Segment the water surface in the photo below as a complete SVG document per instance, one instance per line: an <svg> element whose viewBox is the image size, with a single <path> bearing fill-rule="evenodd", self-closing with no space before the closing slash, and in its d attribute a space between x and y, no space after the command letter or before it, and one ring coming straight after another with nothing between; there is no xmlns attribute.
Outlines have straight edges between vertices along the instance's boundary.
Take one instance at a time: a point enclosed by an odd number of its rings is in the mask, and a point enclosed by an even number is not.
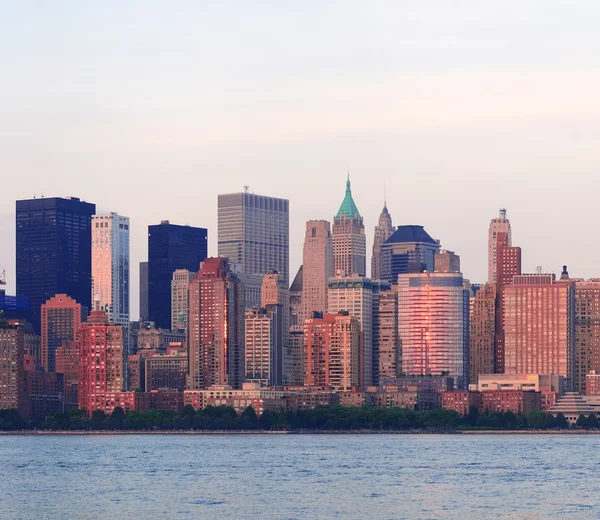
<svg viewBox="0 0 600 520"><path fill-rule="evenodd" d="M546 518L551 517L600 518L600 475L598 461L600 436L590 435L232 435L148 435L58 436L0 436L0 519L153 519L157 518L246 519L425 519Z"/></svg>

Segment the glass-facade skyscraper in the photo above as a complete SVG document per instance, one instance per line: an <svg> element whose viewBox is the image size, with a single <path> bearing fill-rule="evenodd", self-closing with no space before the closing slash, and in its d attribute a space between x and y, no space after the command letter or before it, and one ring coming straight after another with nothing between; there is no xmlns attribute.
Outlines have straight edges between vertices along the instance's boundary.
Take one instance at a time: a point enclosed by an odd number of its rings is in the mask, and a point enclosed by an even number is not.
<svg viewBox="0 0 600 520"><path fill-rule="evenodd" d="M30 301L30 315L34 329L39 333L40 327L40 309L42 304L57 294L66 294L88 309L91 307L91 287L92 283L91 268L91 221L96 209L94 204L85 202L77 198L40 198L16 201L16 288L17 296L27 296Z"/></svg>
<svg viewBox="0 0 600 520"><path fill-rule="evenodd" d="M175 225L163 220L159 225L148 226L148 320L154 322L157 328L170 329L171 325L171 284L174 271L178 269L187 269L194 272L198 272L201 262L207 258L207 229L188 226Z"/></svg>
<svg viewBox="0 0 600 520"><path fill-rule="evenodd" d="M97 303L99 308L94 310L102 310L107 313L110 322L127 327L129 323L130 245L129 218L113 213L105 215L94 215L92 222L92 301L95 308Z"/></svg>
<svg viewBox="0 0 600 520"><path fill-rule="evenodd" d="M282 275L284 284L289 286L289 200L242 192L244 193L224 194L218 196L218 256L228 258L233 270L240 275L241 280L247 275L264 274L275 271Z"/></svg>
<svg viewBox="0 0 600 520"><path fill-rule="evenodd" d="M399 337L402 347L402 373L409 375L441 375L445 373L454 378L456 388L465 388L468 376L469 330L469 294L463 285L463 277L461 273L441 273L423 272L402 274L398 278L398 327Z"/></svg>

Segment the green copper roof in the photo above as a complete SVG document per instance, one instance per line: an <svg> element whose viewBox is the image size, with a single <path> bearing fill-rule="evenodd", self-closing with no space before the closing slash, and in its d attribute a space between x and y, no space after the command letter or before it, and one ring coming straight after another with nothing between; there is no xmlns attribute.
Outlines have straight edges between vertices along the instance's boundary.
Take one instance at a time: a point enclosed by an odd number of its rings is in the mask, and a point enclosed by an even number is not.
<svg viewBox="0 0 600 520"><path fill-rule="evenodd" d="M357 214L360 218L360 214L356 205L352 197L350 180L349 175L346 184L346 191L344 199L337 213L336 218L340 218L343 214L346 218L350 218Z"/></svg>

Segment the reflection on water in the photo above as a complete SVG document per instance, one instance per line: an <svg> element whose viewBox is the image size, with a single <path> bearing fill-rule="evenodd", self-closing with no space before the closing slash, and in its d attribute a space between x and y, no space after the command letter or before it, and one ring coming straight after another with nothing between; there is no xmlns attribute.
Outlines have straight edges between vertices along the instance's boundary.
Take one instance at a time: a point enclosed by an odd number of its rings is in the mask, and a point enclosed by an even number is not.
<svg viewBox="0 0 600 520"><path fill-rule="evenodd" d="M544 435L469 436L453 435L319 435L128 436L0 436L0 519L41 518L113 519L177 518L338 519L456 518L463 519L500 518L598 518L599 485L597 456L600 436Z"/></svg>

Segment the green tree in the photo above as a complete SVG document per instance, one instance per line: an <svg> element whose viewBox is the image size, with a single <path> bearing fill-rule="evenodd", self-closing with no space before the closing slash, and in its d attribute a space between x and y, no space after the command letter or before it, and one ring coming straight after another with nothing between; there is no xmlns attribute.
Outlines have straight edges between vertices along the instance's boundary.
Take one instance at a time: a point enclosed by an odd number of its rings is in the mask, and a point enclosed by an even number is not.
<svg viewBox="0 0 600 520"><path fill-rule="evenodd" d="M276 413L271 410L265 410L261 415L259 421L259 425L261 429L266 430L270 430L276 424L278 417Z"/></svg>
<svg viewBox="0 0 600 520"><path fill-rule="evenodd" d="M252 430L257 429L259 422L257 414L252 406L248 406L241 414L239 418L239 428L246 430Z"/></svg>
<svg viewBox="0 0 600 520"><path fill-rule="evenodd" d="M576 424L576 426L580 428L584 428L587 427L588 423L588 419L584 416L586 415L581 414L578 418Z"/></svg>

